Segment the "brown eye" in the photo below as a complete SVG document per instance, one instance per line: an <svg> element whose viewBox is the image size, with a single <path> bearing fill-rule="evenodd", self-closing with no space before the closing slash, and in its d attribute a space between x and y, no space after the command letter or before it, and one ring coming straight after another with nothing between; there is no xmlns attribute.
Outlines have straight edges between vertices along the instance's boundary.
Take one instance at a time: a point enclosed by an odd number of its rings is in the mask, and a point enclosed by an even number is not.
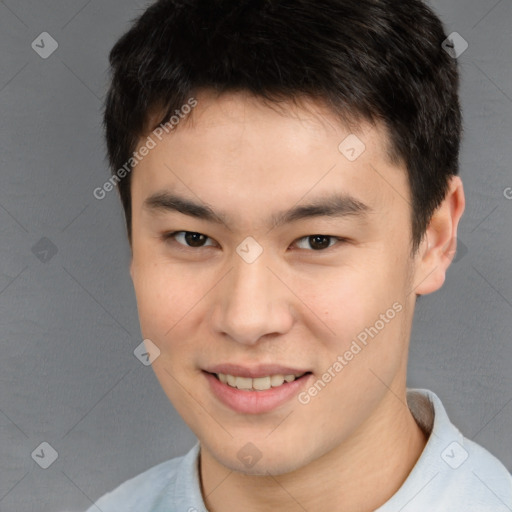
<svg viewBox="0 0 512 512"><path fill-rule="evenodd" d="M212 239L201 233L185 231L177 231L172 233L167 234L164 236L165 240L174 240L178 242L177 243L186 247L195 248L207 247L215 244L210 244L206 245L205 242Z"/></svg>
<svg viewBox="0 0 512 512"><path fill-rule="evenodd" d="M302 249L311 249L315 251L319 251L327 249L332 246L335 242L343 240L329 235L316 234L308 236L302 238L297 241L297 245ZM301 241L304 245L302 248L300 245Z"/></svg>

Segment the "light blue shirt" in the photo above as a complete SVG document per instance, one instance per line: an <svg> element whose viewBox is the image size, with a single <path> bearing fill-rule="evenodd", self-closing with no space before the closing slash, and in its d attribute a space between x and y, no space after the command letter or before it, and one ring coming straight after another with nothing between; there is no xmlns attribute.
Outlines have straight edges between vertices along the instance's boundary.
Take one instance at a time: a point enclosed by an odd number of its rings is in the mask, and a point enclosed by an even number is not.
<svg viewBox="0 0 512 512"><path fill-rule="evenodd" d="M401 488L384 504L374 512L512 512L512 477L506 468L484 448L465 438L450 421L440 399L433 393L427 390L409 389L407 395L408 405L417 422L429 437L425 449ZM87 512L137 512L207 512L200 489L198 467L199 441L186 455L169 460L154 467L125 482L95 503Z"/></svg>

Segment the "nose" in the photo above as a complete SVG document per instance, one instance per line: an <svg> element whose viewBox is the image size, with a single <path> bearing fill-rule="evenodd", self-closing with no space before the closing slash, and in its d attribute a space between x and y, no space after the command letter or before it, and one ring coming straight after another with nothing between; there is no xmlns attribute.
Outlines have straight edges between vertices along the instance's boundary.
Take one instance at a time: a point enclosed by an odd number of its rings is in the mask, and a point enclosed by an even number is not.
<svg viewBox="0 0 512 512"><path fill-rule="evenodd" d="M215 299L215 310L213 316L214 327L217 332L228 336L239 343L247 345L255 345L262 337L270 335L283 334L289 331L293 324L292 301L293 295L280 278L275 270L271 270L265 258L261 257L252 263L248 263L235 255L234 267L220 284Z"/></svg>

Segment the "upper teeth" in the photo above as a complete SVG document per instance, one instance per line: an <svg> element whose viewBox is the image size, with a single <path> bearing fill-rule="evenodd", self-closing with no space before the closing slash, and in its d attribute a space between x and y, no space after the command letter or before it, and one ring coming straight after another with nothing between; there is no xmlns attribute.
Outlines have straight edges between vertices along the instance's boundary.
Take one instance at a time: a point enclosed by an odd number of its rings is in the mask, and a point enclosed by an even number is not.
<svg viewBox="0 0 512 512"><path fill-rule="evenodd" d="M254 390L261 391L270 389L272 387L277 387L282 385L285 381L289 383L302 376L305 373L294 375L293 374L287 375L275 375L256 378L247 378L238 376L228 375L220 373L216 374L220 381L238 389L245 390Z"/></svg>

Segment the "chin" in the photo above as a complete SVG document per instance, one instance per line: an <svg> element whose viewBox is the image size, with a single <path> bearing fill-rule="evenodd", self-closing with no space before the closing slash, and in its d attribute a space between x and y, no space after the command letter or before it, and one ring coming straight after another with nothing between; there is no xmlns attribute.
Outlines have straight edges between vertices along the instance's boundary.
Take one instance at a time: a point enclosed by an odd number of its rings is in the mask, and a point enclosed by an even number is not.
<svg viewBox="0 0 512 512"><path fill-rule="evenodd" d="M220 464L233 471L250 476L266 476L270 475L277 476L289 473L299 469L308 463L308 460L304 459L304 454L299 450L295 450L291 453L287 455L282 453L277 455L273 449L271 453L266 456L264 452L260 452L261 456L255 464L245 463L240 460L244 456L239 456L240 452L234 453L232 457L226 457L226 452L218 453L213 452L214 456Z"/></svg>

